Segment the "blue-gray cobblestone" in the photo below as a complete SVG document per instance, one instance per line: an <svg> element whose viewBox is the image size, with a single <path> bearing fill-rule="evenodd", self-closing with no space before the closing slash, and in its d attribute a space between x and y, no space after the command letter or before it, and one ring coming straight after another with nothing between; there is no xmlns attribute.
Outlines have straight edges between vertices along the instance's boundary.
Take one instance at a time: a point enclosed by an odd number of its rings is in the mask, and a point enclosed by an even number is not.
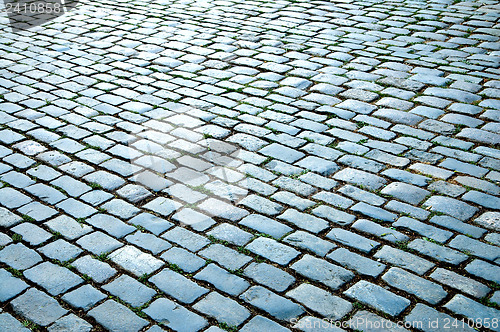
<svg viewBox="0 0 500 332"><path fill-rule="evenodd" d="M149 16L125 6L108 5L112 20L78 14L92 11L102 3L83 3L79 11L65 10L63 19L48 21L36 32L9 30L9 21L0 22L2 51L0 89L0 262L10 277L42 290L62 274L57 273L37 282L32 272L51 264L89 281L68 289L74 300L82 299L82 309L56 296L25 289L4 301L0 329L14 330L33 321L49 331L138 330L221 331L220 327L244 330L315 330L322 317L342 316L331 304L363 301L329 292L350 290L362 278L377 286L368 306L393 310L385 296L394 292L415 304L394 318L362 311L352 313L371 322L438 322L479 313L491 317L495 300L494 285L498 277L500 151L500 83L495 55L498 48L494 6L490 3L449 2L409 4L382 0L376 5L361 2L337 4L279 2L268 7L238 0L229 9L224 3L210 0L201 8L163 2L142 5ZM161 292L134 308L102 287L128 276L130 283L142 289L162 270L174 273L179 282L165 284L173 291L180 283L203 288L204 293L184 307L175 296ZM237 296L261 285L275 302L305 305L294 323L282 321L271 314L274 304L259 300L256 307ZM334 331L370 328L351 324L351 328L327 328ZM439 301L439 293L434 282L450 294ZM428 325L414 329L432 331L441 329ZM321 297L312 302L304 289ZM86 303L89 293L99 296ZM388 331L406 331L393 325ZM209 296L208 288L221 290Z"/></svg>
<svg viewBox="0 0 500 332"><path fill-rule="evenodd" d="M283 241L293 246L311 251L320 256L325 256L332 248L336 247L333 243L329 242L303 231L298 231L289 235L283 239Z"/></svg>
<svg viewBox="0 0 500 332"><path fill-rule="evenodd" d="M334 241L353 248L365 253L368 253L377 248L380 244L377 242L356 234L339 228L335 228L330 231L326 236Z"/></svg>
<svg viewBox="0 0 500 332"><path fill-rule="evenodd" d="M156 285L163 292L173 297L177 300L183 303L191 303L208 292L208 290L198 285L194 282L186 278L180 274L168 269L164 269L159 273L150 278L149 281Z"/></svg>
<svg viewBox="0 0 500 332"><path fill-rule="evenodd" d="M148 322L134 314L133 311L113 300L108 300L93 309L87 313L96 320L100 324L110 331L121 331L125 330L137 332L149 324Z"/></svg>
<svg viewBox="0 0 500 332"><path fill-rule="evenodd" d="M58 302L43 292L31 287L23 294L12 301L11 302L12 309L18 314L41 326L47 326L55 321L67 313L67 310L60 306Z"/></svg>
<svg viewBox="0 0 500 332"><path fill-rule="evenodd" d="M87 284L80 287L72 291L65 294L61 299L70 305L75 308L82 309L86 311L90 310L95 304L106 298L104 294L93 287Z"/></svg>
<svg viewBox="0 0 500 332"><path fill-rule="evenodd" d="M334 290L340 287L351 280L355 276L352 272L333 264L306 254L298 261L291 266L296 272L312 280L320 282Z"/></svg>
<svg viewBox="0 0 500 332"><path fill-rule="evenodd" d="M379 286L366 281L360 281L343 293L349 297L357 300L362 303L388 314L392 316L396 316L409 306L410 302L409 300L399 296Z"/></svg>
<svg viewBox="0 0 500 332"><path fill-rule="evenodd" d="M383 264L364 257L360 255L353 253L346 249L342 248L338 248L329 254L327 257L331 259L341 265L347 268L354 270L359 273L363 275L371 276L376 277L382 273L385 269L387 267Z"/></svg>
<svg viewBox="0 0 500 332"><path fill-rule="evenodd" d="M442 287L437 284L412 274L402 269L395 267L393 267L383 275L382 279L391 286L412 294L429 303L434 305L438 303L447 296L447 292Z"/></svg>
<svg viewBox="0 0 500 332"><path fill-rule="evenodd" d="M352 310L353 306L349 302L315 286L308 284L302 284L294 289L287 292L287 296L291 297L313 311L318 312L322 316L331 319L337 320L342 318Z"/></svg>
<svg viewBox="0 0 500 332"><path fill-rule="evenodd" d="M63 293L84 281L74 273L67 269L48 262L44 262L23 272L24 276L33 282L39 285L52 295L57 295Z"/></svg>
<svg viewBox="0 0 500 332"><path fill-rule="evenodd" d="M144 285L132 278L126 275L121 275L121 276L109 283L103 286L103 289L107 291L113 295L118 297L122 300L128 303L134 307L138 307L149 301L156 293L154 290Z"/></svg>
<svg viewBox="0 0 500 332"><path fill-rule="evenodd" d="M272 261L281 265L285 265L293 259L299 255L299 251L296 250L286 245L284 245L272 239L263 237L259 237L247 245L245 248L256 254L264 257Z"/></svg>
<svg viewBox="0 0 500 332"><path fill-rule="evenodd" d="M230 273L214 264L208 264L204 269L197 273L194 277L195 279L202 280L208 282L213 285L219 290L229 294L235 296L240 294L247 289L250 285L247 281L235 275Z"/></svg>
<svg viewBox="0 0 500 332"><path fill-rule="evenodd" d="M160 324L178 331L197 331L203 328L207 325L207 321L202 317L192 312L170 300L164 298L160 298L151 303L149 307L144 310L147 315Z"/></svg>
<svg viewBox="0 0 500 332"><path fill-rule="evenodd" d="M374 258L379 259L387 263L407 269L421 275L425 273L432 268L434 264L426 260L414 255L401 250L397 249L387 246L383 246L374 256Z"/></svg>
<svg viewBox="0 0 500 332"><path fill-rule="evenodd" d="M267 312L274 317L283 321L287 321L300 315L304 312L304 309L299 305L260 286L253 286L240 296L240 298L251 305Z"/></svg>
<svg viewBox="0 0 500 332"><path fill-rule="evenodd" d="M429 277L443 284L451 287L455 289L459 290L472 296L478 298L482 298L488 294L490 290L487 286L480 283L472 279L465 277L454 272L443 268L437 268Z"/></svg>

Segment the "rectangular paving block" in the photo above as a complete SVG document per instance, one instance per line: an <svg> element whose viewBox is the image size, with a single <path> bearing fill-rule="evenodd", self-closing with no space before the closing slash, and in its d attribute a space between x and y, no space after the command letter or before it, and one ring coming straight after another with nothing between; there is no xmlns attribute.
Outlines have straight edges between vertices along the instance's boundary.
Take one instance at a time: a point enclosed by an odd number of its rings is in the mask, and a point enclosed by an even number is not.
<svg viewBox="0 0 500 332"><path fill-rule="evenodd" d="M294 289L287 292L287 296L291 297L305 306L310 309L321 314L321 316L331 319L338 320L340 319L350 312L353 308L351 303L328 292L312 285L308 284L302 284Z"/></svg>
<svg viewBox="0 0 500 332"><path fill-rule="evenodd" d="M397 267L393 267L382 276L382 279L388 284L403 291L414 295L433 305L435 305L449 294L439 285L430 281L417 276Z"/></svg>
<svg viewBox="0 0 500 332"><path fill-rule="evenodd" d="M89 310L89 315L95 319L100 324L110 331L124 331L124 330L136 332L140 331L143 328L149 324L145 319L139 317L132 311L123 305L113 300L108 300L101 304L90 311Z"/></svg>
<svg viewBox="0 0 500 332"><path fill-rule="evenodd" d="M130 245L126 245L116 250L109 255L111 261L138 277L140 277L146 274L151 274L161 268L164 264L161 260L157 259L151 255L140 250L135 247Z"/></svg>
<svg viewBox="0 0 500 332"><path fill-rule="evenodd" d="M410 301L389 291L382 287L366 281L359 281L344 292L345 295L360 302L383 312L391 316L396 316L400 313L407 307L410 305Z"/></svg>
<svg viewBox="0 0 500 332"><path fill-rule="evenodd" d="M150 304L144 311L152 319L158 323L178 331L197 331L203 328L207 325L206 319L177 304L176 303L165 298L159 298ZM153 331L152 327L149 331Z"/></svg>
<svg viewBox="0 0 500 332"><path fill-rule="evenodd" d="M334 290L337 289L354 278L354 274L348 270L336 265L330 263L324 260L316 258L307 254L305 256L291 266L291 268L301 275L311 280L320 282Z"/></svg>
<svg viewBox="0 0 500 332"><path fill-rule="evenodd" d="M433 263L410 253L385 245L376 253L375 252L374 258L379 259L390 264L398 266L409 270L421 275L431 269L434 265Z"/></svg>
<svg viewBox="0 0 500 332"><path fill-rule="evenodd" d="M160 290L173 297L177 300L183 303L192 303L201 296L207 293L208 290L198 285L180 274L169 269L164 269L159 273L150 278L149 281L156 285Z"/></svg>
<svg viewBox="0 0 500 332"><path fill-rule="evenodd" d="M259 237L248 244L245 248L256 254L264 257L272 261L281 265L286 265L293 259L299 255L299 251L296 250L286 245L280 243L275 240L269 238L263 237Z"/></svg>
<svg viewBox="0 0 500 332"><path fill-rule="evenodd" d="M253 286L240 296L241 299L253 306L268 313L269 314L279 320L288 321L293 318L297 317L303 313L304 313L304 309L299 305L290 300L276 294L260 286Z"/></svg>
<svg viewBox="0 0 500 332"><path fill-rule="evenodd" d="M47 326L49 325L67 313L67 310L60 306L57 301L45 293L34 288L30 288L24 293L10 302L13 310L19 315L41 326Z"/></svg>

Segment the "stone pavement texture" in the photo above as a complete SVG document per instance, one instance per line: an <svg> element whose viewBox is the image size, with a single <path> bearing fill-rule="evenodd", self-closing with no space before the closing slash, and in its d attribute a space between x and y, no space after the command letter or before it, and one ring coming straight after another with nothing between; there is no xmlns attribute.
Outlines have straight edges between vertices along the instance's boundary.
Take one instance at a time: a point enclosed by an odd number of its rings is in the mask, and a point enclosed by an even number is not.
<svg viewBox="0 0 500 332"><path fill-rule="evenodd" d="M81 1L75 9L44 25L13 34L4 15L0 19L0 331L184 331L428 331L488 329L500 332L500 5L494 0L363 1L353 0L315 1L193 1L189 0L131 1ZM344 323L326 328L322 318Z"/></svg>

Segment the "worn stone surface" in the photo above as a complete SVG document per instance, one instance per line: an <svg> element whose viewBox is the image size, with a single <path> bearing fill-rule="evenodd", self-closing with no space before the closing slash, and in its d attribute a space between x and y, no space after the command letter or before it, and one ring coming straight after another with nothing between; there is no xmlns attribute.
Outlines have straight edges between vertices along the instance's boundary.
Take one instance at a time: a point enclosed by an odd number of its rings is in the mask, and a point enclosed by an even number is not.
<svg viewBox="0 0 500 332"><path fill-rule="evenodd" d="M492 303L499 300L495 283L500 284L500 133L499 8L495 0L449 1L225 1L93 2L82 0L75 9L66 2L60 16L31 29L11 29L8 15L0 19L0 286L0 330L15 331L32 321L51 331L149 331L170 330L313 331L323 318L361 317L370 322L410 322L499 316ZM364 325L349 325L328 330L371 330ZM439 331L432 325L408 330ZM404 331L395 327L376 331Z"/></svg>
<svg viewBox="0 0 500 332"><path fill-rule="evenodd" d="M364 281L360 281L344 292L346 296L357 300L376 309L384 312L392 316L396 316L410 304L409 300L399 296L377 285Z"/></svg>

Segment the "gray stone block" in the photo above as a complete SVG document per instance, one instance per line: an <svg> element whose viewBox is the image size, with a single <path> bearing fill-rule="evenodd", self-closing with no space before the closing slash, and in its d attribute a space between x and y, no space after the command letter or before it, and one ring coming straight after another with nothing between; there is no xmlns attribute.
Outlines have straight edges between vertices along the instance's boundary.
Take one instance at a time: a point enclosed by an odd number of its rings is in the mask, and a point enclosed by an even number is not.
<svg viewBox="0 0 500 332"><path fill-rule="evenodd" d="M309 309L319 313L321 316L335 320L339 320L350 312L353 308L351 303L328 292L312 285L308 284L303 284L285 294L301 303Z"/></svg>
<svg viewBox="0 0 500 332"><path fill-rule="evenodd" d="M147 321L137 316L128 308L112 300L107 300L107 301L98 306L90 311L89 311L88 315L92 317L100 324L110 331L116 332L123 331L137 332L149 324Z"/></svg>
<svg viewBox="0 0 500 332"><path fill-rule="evenodd" d="M253 286L240 296L241 299L250 304L266 312L276 318L283 321L288 321L301 315L305 310L299 305L260 286Z"/></svg>
<svg viewBox="0 0 500 332"><path fill-rule="evenodd" d="M149 307L144 310L145 313L155 321L162 325L164 325L176 331L189 332L194 332L203 328L207 325L207 321L202 317L169 300L164 298L161 298L154 301Z"/></svg>
<svg viewBox="0 0 500 332"><path fill-rule="evenodd" d="M306 254L305 256L291 266L292 269L303 276L312 280L322 283L332 289L336 290L349 281L354 278L354 274L350 271L321 259L316 258Z"/></svg>
<svg viewBox="0 0 500 332"><path fill-rule="evenodd" d="M211 317L215 318L218 322L227 324L231 326L237 326L244 322L250 315L250 312L244 307L233 300L223 296L216 292L211 292L204 298L195 304L193 308Z"/></svg>
<svg viewBox="0 0 500 332"><path fill-rule="evenodd" d="M69 304L73 307L78 309L82 309L86 311L90 310L95 304L106 298L106 295L101 292L90 285L87 284L76 289L64 295L61 299Z"/></svg>
<svg viewBox="0 0 500 332"><path fill-rule="evenodd" d="M149 281L156 285L160 290L173 297L183 303L191 303L208 292L208 290L198 285L180 274L168 269L164 269L159 273L150 278Z"/></svg>
<svg viewBox="0 0 500 332"><path fill-rule="evenodd" d="M107 291L113 295L118 297L122 300L134 307L139 307L149 301L155 294L156 296L156 291L146 286L134 279L126 275L122 275L111 282L103 286L103 289Z"/></svg>
<svg viewBox="0 0 500 332"><path fill-rule="evenodd" d="M60 306L57 301L44 293L34 288L30 288L25 293L10 302L12 309L19 315L41 326L47 326L54 322L67 313L67 311Z"/></svg>
<svg viewBox="0 0 500 332"><path fill-rule="evenodd" d="M202 270L193 277L198 280L202 280L208 282L213 285L219 290L234 296L236 296L240 294L247 289L250 285L247 281L235 275L230 273L214 264L209 264Z"/></svg>
<svg viewBox="0 0 500 332"><path fill-rule="evenodd" d="M397 295L379 286L366 281L360 281L343 293L349 297L369 306L388 314L392 316L396 316L401 313L404 309L410 305L410 301L407 299Z"/></svg>

